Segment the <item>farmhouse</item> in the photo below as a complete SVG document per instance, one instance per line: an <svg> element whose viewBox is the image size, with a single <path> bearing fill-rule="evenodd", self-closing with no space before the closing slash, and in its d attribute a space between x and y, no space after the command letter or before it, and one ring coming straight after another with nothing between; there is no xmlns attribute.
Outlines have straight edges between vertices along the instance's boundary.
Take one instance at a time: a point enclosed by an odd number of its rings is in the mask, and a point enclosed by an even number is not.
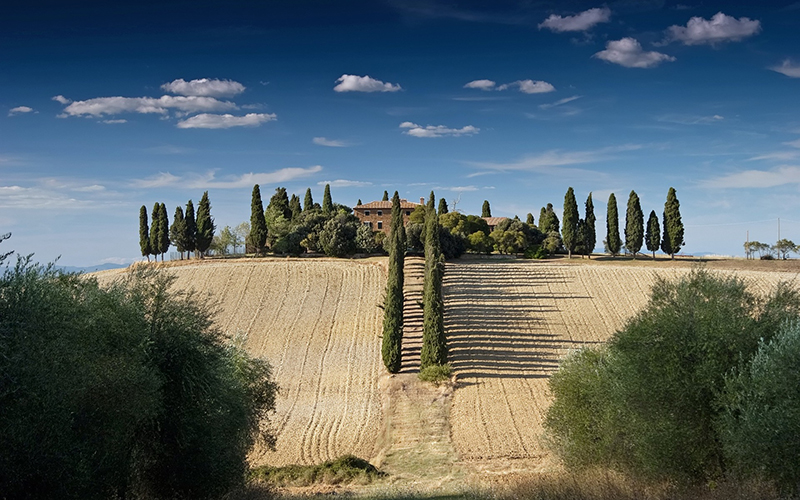
<svg viewBox="0 0 800 500"><path fill-rule="evenodd" d="M369 225L374 231L381 231L388 235L390 229L392 201L374 201L364 204L357 205L353 209L354 213L358 218L362 224ZM412 211L421 204L425 204L422 197L419 204L403 199L399 200L403 218L403 226L407 225Z"/></svg>
<svg viewBox="0 0 800 500"><path fill-rule="evenodd" d="M489 227L490 232L491 231L495 231L494 230L498 224L499 225L502 221L509 219L506 217L482 217L482 219L486 221Z"/></svg>

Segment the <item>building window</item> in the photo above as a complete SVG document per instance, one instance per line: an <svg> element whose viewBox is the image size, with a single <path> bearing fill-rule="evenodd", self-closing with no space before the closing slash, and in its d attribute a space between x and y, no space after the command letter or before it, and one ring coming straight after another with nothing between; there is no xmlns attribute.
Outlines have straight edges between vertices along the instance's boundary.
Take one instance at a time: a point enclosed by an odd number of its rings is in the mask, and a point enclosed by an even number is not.
<svg viewBox="0 0 800 500"><path fill-rule="evenodd" d="M410 216L411 212L412 211L407 210L405 213L406 216Z"/></svg>
<svg viewBox="0 0 800 500"><path fill-rule="evenodd" d="M382 221L378 221L377 224L378 229L381 230L383 227Z"/></svg>
<svg viewBox="0 0 800 500"><path fill-rule="evenodd" d="M378 210L377 213L378 216L382 216L383 215L382 210Z"/></svg>
<svg viewBox="0 0 800 500"><path fill-rule="evenodd" d="M369 210L365 210L364 213L365 216L369 216L370 215L370 211Z"/></svg>

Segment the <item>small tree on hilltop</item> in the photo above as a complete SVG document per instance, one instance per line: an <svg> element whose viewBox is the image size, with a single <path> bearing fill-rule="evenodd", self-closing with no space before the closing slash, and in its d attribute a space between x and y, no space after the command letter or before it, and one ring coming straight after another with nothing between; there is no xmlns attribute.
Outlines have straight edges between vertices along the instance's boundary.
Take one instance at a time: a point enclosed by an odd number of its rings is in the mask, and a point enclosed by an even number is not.
<svg viewBox="0 0 800 500"><path fill-rule="evenodd" d="M140 209L139 220L139 243L142 256L147 257L148 263L150 260L150 254L152 253L150 247L150 239L146 207L143 204Z"/></svg>
<svg viewBox="0 0 800 500"><path fill-rule="evenodd" d="M210 213L211 207L208 196L208 191L205 191L198 206L197 217L197 225L196 246L198 251L202 257L209 248L214 236L215 226L214 221Z"/></svg>
<svg viewBox="0 0 800 500"><path fill-rule="evenodd" d="M642 246L644 237L644 227L643 214L638 195L632 190L629 196L626 215L625 238L625 245L627 250L633 254L633 258L635 259Z"/></svg>
<svg viewBox="0 0 800 500"><path fill-rule="evenodd" d="M684 227L681 219L680 206L674 187L670 187L668 193L662 220L664 229L662 236L661 250L673 259L675 254L679 252L684 242Z"/></svg>
<svg viewBox="0 0 800 500"><path fill-rule="evenodd" d="M780 239L776 243L772 248L778 255L781 259L786 260L789 253L798 253L798 247L791 240L785 239Z"/></svg>
<svg viewBox="0 0 800 500"><path fill-rule="evenodd" d="M328 215L333 212L333 204L330 189L330 184L326 184L325 186L323 200L322 208L323 214Z"/></svg>
<svg viewBox="0 0 800 500"><path fill-rule="evenodd" d="M249 242L252 246L254 251L258 256L265 252L265 247L268 234L259 184L255 184L253 188L251 200L251 210L250 225ZM310 192L306 196L310 196Z"/></svg>
<svg viewBox="0 0 800 500"><path fill-rule="evenodd" d="M613 257L619 254L621 247L621 241L619 231L618 211L616 199L614 193L611 193L607 205L607 226L606 249Z"/></svg>
<svg viewBox="0 0 800 500"><path fill-rule="evenodd" d="M488 200L484 200L482 207L482 213L481 217L492 217L491 212L490 204L489 204Z"/></svg>
<svg viewBox="0 0 800 500"><path fill-rule="evenodd" d="M180 255L180 259L183 260L183 255L186 250L184 241L185 233L185 221L182 207L177 206L175 212L172 225L171 225L169 233L170 239L175 246Z"/></svg>
<svg viewBox="0 0 800 500"><path fill-rule="evenodd" d="M185 246L187 253L187 258L191 258L191 252L196 252L196 242L197 228L194 209L192 200L188 200L186 207L184 221L185 219Z"/></svg>
<svg viewBox="0 0 800 500"><path fill-rule="evenodd" d="M561 235L563 244L567 251L570 258L578 243L578 228L579 218L577 204L574 194L573 188L569 187L565 195Z"/></svg>
<svg viewBox="0 0 800 500"><path fill-rule="evenodd" d="M660 225L655 211L654 210L650 213L647 225L647 229L645 237L647 249L651 251L654 261L655 259L655 252L660 248Z"/></svg>

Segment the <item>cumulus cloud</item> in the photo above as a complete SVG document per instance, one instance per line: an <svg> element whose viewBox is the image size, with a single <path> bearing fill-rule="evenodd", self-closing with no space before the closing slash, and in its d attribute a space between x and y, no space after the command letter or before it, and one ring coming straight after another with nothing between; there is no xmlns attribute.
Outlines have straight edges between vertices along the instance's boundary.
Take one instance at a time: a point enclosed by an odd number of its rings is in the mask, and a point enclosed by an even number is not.
<svg viewBox="0 0 800 500"><path fill-rule="evenodd" d="M8 116L13 116L19 114L29 113L34 112L34 109L30 107L26 106L19 106L13 108L9 110Z"/></svg>
<svg viewBox="0 0 800 500"><path fill-rule="evenodd" d="M800 184L800 167L791 165L783 165L773 169L767 170L748 170L714 178L705 181L701 183L704 187L715 188L767 188L790 184Z"/></svg>
<svg viewBox="0 0 800 500"><path fill-rule="evenodd" d="M543 81L536 81L528 79L526 80L519 80L511 83L500 85L496 90L505 90L516 86L522 92L527 94L544 93L555 91L555 87L550 83Z"/></svg>
<svg viewBox="0 0 800 500"><path fill-rule="evenodd" d="M248 173L237 176L229 176L222 179L217 179L214 171L210 171L203 174L191 174L183 176L177 176L168 172L142 179L132 180L132 186L139 188L158 188L175 187L189 189L201 189L218 188L222 189L245 188L250 188L255 184L274 184L308 177L323 170L323 166L318 165L305 168L293 167L280 169L272 172L258 173Z"/></svg>
<svg viewBox="0 0 800 500"><path fill-rule="evenodd" d="M229 114L215 114L203 113L178 122L177 127L184 129L192 128L213 129L225 129L235 127L255 127L267 122L278 119L275 114L253 113L249 113L243 116L236 116Z"/></svg>
<svg viewBox="0 0 800 500"><path fill-rule="evenodd" d="M592 56L600 59L626 67L633 68L649 68L657 66L662 62L667 61L676 61L675 57L665 54L653 51L644 51L638 41L633 38L628 37L615 41L610 41L606 43L606 49L597 53Z"/></svg>
<svg viewBox="0 0 800 500"><path fill-rule="evenodd" d="M581 98L582 96L577 95L561 99L552 103L547 103L539 105L539 108L544 109L548 109L554 107L560 106L567 103L574 101Z"/></svg>
<svg viewBox="0 0 800 500"><path fill-rule="evenodd" d="M401 90L401 86L398 84L386 83L368 76L362 76L343 74L340 78L335 81L339 83L332 89L337 92L347 92L351 91L360 92L393 92Z"/></svg>
<svg viewBox="0 0 800 500"><path fill-rule="evenodd" d="M187 96L226 97L234 96L243 92L245 88L241 83L230 80L224 80L203 78L189 81L188 82L183 79L178 79L160 86L165 92Z"/></svg>
<svg viewBox="0 0 800 500"><path fill-rule="evenodd" d="M67 98L62 95L57 95L53 97L52 96L52 100L56 101L64 105L66 105L72 102L72 100Z"/></svg>
<svg viewBox="0 0 800 500"><path fill-rule="evenodd" d="M611 10L607 7L601 8L593 8L573 16L561 16L553 14L540 24L538 25L539 29L546 28L556 32L562 32L585 31L590 29L597 24L602 23L609 22L611 14Z"/></svg>
<svg viewBox="0 0 800 500"><path fill-rule="evenodd" d="M496 84L494 81L486 79L481 79L479 80L475 80L468 83L464 85L464 88L480 89L486 91L493 90Z"/></svg>
<svg viewBox="0 0 800 500"><path fill-rule="evenodd" d="M233 102L218 100L212 97L188 96L163 96L159 98L143 97L134 98L122 97L104 97L72 102L64 109L64 114L68 116L88 116L99 117L105 115L114 115L124 113L157 114L167 114L170 110L174 110L186 113L224 111L237 108Z"/></svg>
<svg viewBox="0 0 800 500"><path fill-rule="evenodd" d="M316 184L323 186L328 184L332 187L340 188L349 187L365 187L372 186L372 182L338 179L331 181L321 181Z"/></svg>
<svg viewBox="0 0 800 500"><path fill-rule="evenodd" d="M758 33L761 29L760 21L743 17L738 20L719 11L710 20L706 20L701 17L692 17L685 26L671 25L667 30L667 41L679 41L687 45L693 45L708 44L713 45L730 41L738 41Z"/></svg>
<svg viewBox="0 0 800 500"><path fill-rule="evenodd" d="M780 66L774 66L769 68L770 70L778 72L792 78L800 78L800 65L793 63L790 59L785 59Z"/></svg>
<svg viewBox="0 0 800 500"><path fill-rule="evenodd" d="M329 147L348 147L350 144L345 141L328 139L324 137L314 137L312 142L317 145Z"/></svg>
<svg viewBox="0 0 800 500"><path fill-rule="evenodd" d="M478 133L480 129L470 125L457 129L449 128L443 125L435 126L429 125L424 127L411 122L404 122L400 124L400 128L407 129L403 133L411 136L423 138L433 138L451 136L473 135Z"/></svg>

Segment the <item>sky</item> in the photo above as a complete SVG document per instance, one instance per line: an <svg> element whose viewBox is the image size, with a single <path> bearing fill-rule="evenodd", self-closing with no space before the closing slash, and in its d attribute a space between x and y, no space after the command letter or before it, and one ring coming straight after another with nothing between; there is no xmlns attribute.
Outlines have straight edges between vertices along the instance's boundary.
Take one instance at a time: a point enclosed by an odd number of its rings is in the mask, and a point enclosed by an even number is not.
<svg viewBox="0 0 800 500"><path fill-rule="evenodd" d="M309 186L318 202L328 182L335 202L350 206L380 199L385 189L413 202L433 191L465 214L479 214L484 200L489 200L493 216L524 217L551 202L560 214L566 189L573 186L580 208L591 191L597 217L598 251L602 251L607 197L616 194L622 225L629 192L637 192L646 217L652 209L661 218L668 189L674 187L681 205L687 254L743 255L745 238L774 244L778 236L800 242L800 3L725 1L583 1L345 0L273 0L266 2L175 1L47 2L32 0L5 7L0 22L0 233L13 233L0 249L66 265L126 264L141 259L138 243L138 208L164 202L169 214L208 191L217 228L249 220L251 189L258 182L266 202L279 185L301 196Z"/></svg>

